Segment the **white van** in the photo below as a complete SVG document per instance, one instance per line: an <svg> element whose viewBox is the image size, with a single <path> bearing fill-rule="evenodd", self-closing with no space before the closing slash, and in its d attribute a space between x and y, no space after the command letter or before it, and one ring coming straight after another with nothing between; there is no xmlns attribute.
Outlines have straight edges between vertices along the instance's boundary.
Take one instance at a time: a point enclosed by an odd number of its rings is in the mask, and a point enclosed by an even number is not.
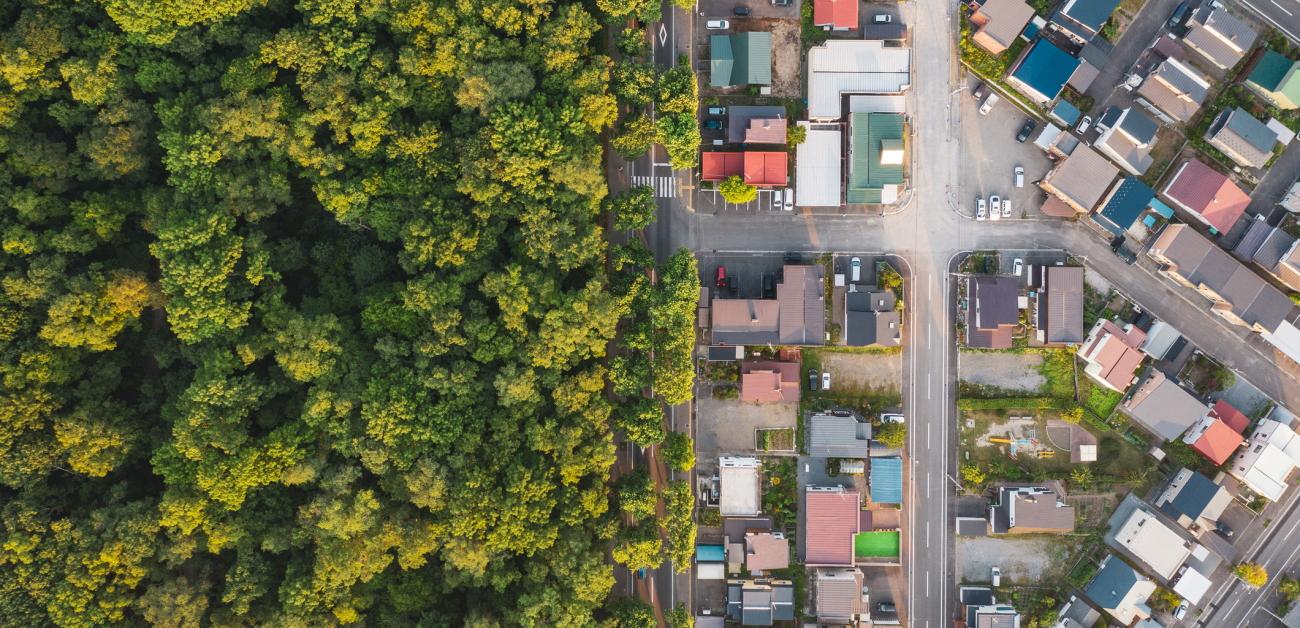
<svg viewBox="0 0 1300 628"><path fill-rule="evenodd" d="M850 262L851 274L851 281L855 283L860 282L861 270L861 259L855 256L851 258Z"/></svg>
<svg viewBox="0 0 1300 628"><path fill-rule="evenodd" d="M708 20L706 23L706 29L713 30L725 30L729 28L729 20Z"/></svg>
<svg viewBox="0 0 1300 628"><path fill-rule="evenodd" d="M795 192L793 188L786 188L784 192L784 211L792 211L794 207L795 197Z"/></svg>

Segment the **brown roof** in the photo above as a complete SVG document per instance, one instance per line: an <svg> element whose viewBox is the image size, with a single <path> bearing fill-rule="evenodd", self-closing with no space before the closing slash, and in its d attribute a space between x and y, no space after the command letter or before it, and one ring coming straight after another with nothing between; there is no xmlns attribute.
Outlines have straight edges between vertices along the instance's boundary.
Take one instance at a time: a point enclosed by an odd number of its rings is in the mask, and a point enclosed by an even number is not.
<svg viewBox="0 0 1300 628"><path fill-rule="evenodd" d="M821 266L785 265L783 273L783 281L777 287L777 300L780 305L779 320L779 343L790 345L822 345L825 340L825 308L823 294L824 289Z"/></svg>
<svg viewBox="0 0 1300 628"><path fill-rule="evenodd" d="M1150 74L1137 90L1138 95L1143 97L1153 105L1178 122L1188 122L1199 109L1202 102L1176 89L1168 82L1162 79L1163 75L1179 71L1167 62L1163 62L1156 72Z"/></svg>
<svg viewBox="0 0 1300 628"><path fill-rule="evenodd" d="M761 403L788 402L799 402L800 392L799 364L790 362L758 361L749 361L741 363L741 397L743 401Z"/></svg>
<svg viewBox="0 0 1300 628"><path fill-rule="evenodd" d="M1046 200L1040 208L1040 211L1049 216L1067 218L1072 217L1079 213L1076 209L1067 204L1059 198L1053 195L1049 195Z"/></svg>
<svg viewBox="0 0 1300 628"><path fill-rule="evenodd" d="M1045 333L1047 343L1078 343L1084 341L1083 328L1083 291L1084 269L1080 267L1054 267L1048 269L1044 290L1046 302Z"/></svg>
<svg viewBox="0 0 1300 628"><path fill-rule="evenodd" d="M826 491L809 488L805 494L805 564L810 566L825 565L839 565L848 566L854 564L854 539L859 530L860 493L855 490Z"/></svg>
<svg viewBox="0 0 1300 628"><path fill-rule="evenodd" d="M841 623L850 624L856 616L862 613L862 573L857 569L823 570L819 569L816 573L816 616L820 623L827 624Z"/></svg>
<svg viewBox="0 0 1300 628"><path fill-rule="evenodd" d="M787 140L787 120L783 118L755 118L750 120L745 132L744 141L748 143L773 144L785 144Z"/></svg>
<svg viewBox="0 0 1300 628"><path fill-rule="evenodd" d="M972 22L981 25L973 36L973 40L978 44L996 54L1001 52L1012 45L1034 14L1034 9L1023 0L986 0L971 17Z"/></svg>
<svg viewBox="0 0 1300 628"><path fill-rule="evenodd" d="M1094 149L1086 145L1079 145L1068 157L1048 173L1040 185L1051 194L1058 196L1078 212L1089 212L1098 202L1109 188L1111 183L1119 173L1119 169Z"/></svg>
<svg viewBox="0 0 1300 628"><path fill-rule="evenodd" d="M738 344L779 344L779 318L780 308L778 302L774 300L744 299L725 299L713 298L711 308L713 339L715 343Z"/></svg>
<svg viewBox="0 0 1300 628"><path fill-rule="evenodd" d="M968 282L967 346L980 348L1003 349L1011 347L1013 330L1019 322L1019 284L1017 278L1007 277L973 276Z"/></svg>
<svg viewBox="0 0 1300 628"><path fill-rule="evenodd" d="M1075 513L1073 507L1065 505L1058 506L1059 496L1053 492L1036 495L1015 494L1012 498L1011 512L1015 523L1009 530L1014 533L1026 533L1046 531L1068 532L1073 530L1075 525Z"/></svg>
<svg viewBox="0 0 1300 628"><path fill-rule="evenodd" d="M1226 176L1196 159L1189 159L1181 165L1161 193L1175 204L1197 215L1220 232L1227 233L1244 212L1251 199Z"/></svg>
<svg viewBox="0 0 1300 628"><path fill-rule="evenodd" d="M745 537L745 561L746 569L752 572L758 571L789 568L789 549L788 540L783 537L777 537L770 533L748 533Z"/></svg>

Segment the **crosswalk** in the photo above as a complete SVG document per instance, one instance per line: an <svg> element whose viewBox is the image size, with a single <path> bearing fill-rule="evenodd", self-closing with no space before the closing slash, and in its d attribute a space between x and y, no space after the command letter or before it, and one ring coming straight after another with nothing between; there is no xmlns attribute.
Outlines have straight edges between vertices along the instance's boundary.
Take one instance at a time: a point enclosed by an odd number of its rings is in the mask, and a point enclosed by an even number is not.
<svg viewBox="0 0 1300 628"><path fill-rule="evenodd" d="M654 190L654 196L657 198L673 198L676 194L676 179L672 176L663 176L635 175L631 177L633 187L646 186L651 186Z"/></svg>

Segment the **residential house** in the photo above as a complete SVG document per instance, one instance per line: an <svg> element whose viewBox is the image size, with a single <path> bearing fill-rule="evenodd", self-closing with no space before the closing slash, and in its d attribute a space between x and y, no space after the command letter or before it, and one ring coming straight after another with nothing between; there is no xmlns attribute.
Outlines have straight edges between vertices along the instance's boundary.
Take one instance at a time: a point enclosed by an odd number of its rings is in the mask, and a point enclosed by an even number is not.
<svg viewBox="0 0 1300 628"><path fill-rule="evenodd" d="M772 38L769 32L756 31L723 35L714 35L710 37L710 85L715 88L745 85L771 85L772 53Z"/></svg>
<svg viewBox="0 0 1300 628"><path fill-rule="evenodd" d="M809 417L809 434L808 451L810 456L821 458L854 458L861 459L869 457L872 427L870 423L859 421L854 416L839 416L817 413Z"/></svg>
<svg viewBox="0 0 1300 628"><path fill-rule="evenodd" d="M813 25L829 30L841 31L854 30L858 28L859 11L857 0L814 0Z"/></svg>
<svg viewBox="0 0 1300 628"><path fill-rule="evenodd" d="M723 456L719 460L720 514L724 516L751 516L759 514L761 506L761 463L757 458L749 457Z"/></svg>
<svg viewBox="0 0 1300 628"><path fill-rule="evenodd" d="M1205 1L1193 14L1188 22L1188 31L1183 40L1185 45L1196 52L1213 65L1221 69L1227 69L1236 65L1253 46L1257 37L1255 30L1244 21L1228 12L1225 6L1217 2Z"/></svg>
<svg viewBox="0 0 1300 628"><path fill-rule="evenodd" d="M1130 174L1140 176L1151 166L1153 160L1150 153L1156 141L1159 127L1154 120L1133 107L1121 108L1113 106L1107 109L1099 119L1097 125L1103 131L1093 145L1099 151L1113 160Z"/></svg>
<svg viewBox="0 0 1300 628"><path fill-rule="evenodd" d="M910 87L910 48L886 45L883 40L831 39L809 50L807 60L808 84L808 119L813 122L838 120L843 117L842 96L850 94L900 94Z"/></svg>
<svg viewBox="0 0 1300 628"><path fill-rule="evenodd" d="M798 362L754 361L745 361L740 364L740 394L742 401L754 403L797 403L800 397L801 381Z"/></svg>
<svg viewBox="0 0 1300 628"><path fill-rule="evenodd" d="M806 566L853 566L855 557L854 539L860 530L861 496L858 491L841 487L820 487L808 486L805 491L803 549L803 561Z"/></svg>
<svg viewBox="0 0 1300 628"><path fill-rule="evenodd" d="M1177 472L1167 488L1155 501L1155 506L1163 513L1185 528L1198 535L1215 529L1220 516L1232 500L1231 494L1223 487L1201 474L1183 467Z"/></svg>
<svg viewBox="0 0 1300 628"><path fill-rule="evenodd" d="M1217 116L1206 131L1205 138L1210 145L1218 149L1240 166L1255 168L1262 168L1272 156L1272 152L1278 140L1276 134L1264 123L1255 118L1239 106L1232 109L1226 109Z"/></svg>
<svg viewBox="0 0 1300 628"><path fill-rule="evenodd" d="M1051 17L1051 24L1080 44L1086 44L1098 35L1118 5L1120 0L1069 0Z"/></svg>
<svg viewBox="0 0 1300 628"><path fill-rule="evenodd" d="M1032 42L1025 53L1015 62L1006 78L1007 82L1032 100L1036 104L1043 105L1055 99L1080 64L1080 60L1040 36Z"/></svg>
<svg viewBox="0 0 1300 628"><path fill-rule="evenodd" d="M1049 204L1056 197L1076 213L1086 213L1092 210L1110 187L1112 182L1119 173L1119 169L1094 149L1086 145L1079 145L1068 157L1061 161L1040 181L1040 186L1051 195L1048 200Z"/></svg>
<svg viewBox="0 0 1300 628"><path fill-rule="evenodd" d="M863 573L857 568L843 568L833 569L821 568L814 571L813 578L816 617L819 625L858 625L859 620L867 620L871 614L868 605L868 596L863 587Z"/></svg>
<svg viewBox="0 0 1300 628"><path fill-rule="evenodd" d="M843 204L842 151L842 133L838 124L814 124L801 120L798 125L806 129L804 142L796 146L796 180L800 183L796 188L796 205L800 207L837 207Z"/></svg>
<svg viewBox="0 0 1300 628"><path fill-rule="evenodd" d="M1051 121L1061 125L1066 128L1073 128L1075 124L1083 113L1074 104L1067 100L1062 99L1057 102L1048 113L1049 118Z"/></svg>
<svg viewBox="0 0 1300 628"><path fill-rule="evenodd" d="M1246 80L1245 85L1271 105L1286 110L1300 108L1300 63L1270 49L1264 51Z"/></svg>
<svg viewBox="0 0 1300 628"><path fill-rule="evenodd" d="M1190 121L1200 108L1206 98L1211 84L1210 80L1183 61L1173 58L1165 58L1146 77L1138 88L1136 94L1136 101L1154 115L1168 123L1177 123L1184 124Z"/></svg>
<svg viewBox="0 0 1300 628"><path fill-rule="evenodd" d="M895 113L850 113L849 173L846 196L849 204L889 204L898 200L904 181L905 162L904 115Z"/></svg>
<svg viewBox="0 0 1300 628"><path fill-rule="evenodd" d="M989 521L992 534L1070 533L1075 528L1075 509L1064 502L1064 491L1061 483L1055 482L1048 486L1002 486L997 491L998 501L989 508Z"/></svg>
<svg viewBox="0 0 1300 628"><path fill-rule="evenodd" d="M1037 302L1037 333L1039 341L1049 344L1076 344L1084 341L1083 328L1083 297L1084 267L1051 266L1046 268L1043 283L1038 293Z"/></svg>
<svg viewBox="0 0 1300 628"><path fill-rule="evenodd" d="M1135 176L1126 176L1116 185L1112 186L1108 195L1102 203L1101 209L1091 215L1092 220L1116 236L1125 234L1150 207L1155 196L1155 191Z"/></svg>
<svg viewBox="0 0 1300 628"><path fill-rule="evenodd" d="M793 583L787 580L758 579L748 580L729 580L727 584L727 616L745 626L770 626L779 621L794 621L794 590Z"/></svg>
<svg viewBox="0 0 1300 628"><path fill-rule="evenodd" d="M1175 206L1184 210L1217 232L1227 233L1244 212L1249 203L1249 196L1226 176L1196 159L1188 159L1179 165L1161 193L1166 198Z"/></svg>
<svg viewBox="0 0 1300 628"><path fill-rule="evenodd" d="M972 347L994 349L1006 349L1011 347L1013 330L1019 323L1019 280L1013 277L973 276L967 279L967 297L969 302L966 325L966 345Z"/></svg>
<svg viewBox="0 0 1300 628"><path fill-rule="evenodd" d="M1021 618L1019 613L1013 606L1006 604L995 604L997 605L967 606L968 617L974 622L966 624L971 628L1019 628Z"/></svg>
<svg viewBox="0 0 1300 628"><path fill-rule="evenodd" d="M768 571L788 568L790 563L789 542L781 532L746 532L744 543L745 568L752 574L760 574Z"/></svg>
<svg viewBox="0 0 1300 628"><path fill-rule="evenodd" d="M1182 338L1181 333L1164 321L1156 321L1146 330L1147 338L1141 348L1143 353L1157 360L1162 360L1168 357L1169 352Z"/></svg>
<svg viewBox="0 0 1300 628"><path fill-rule="evenodd" d="M788 180L788 153L783 151L756 151L734 152L704 151L701 155L701 163L700 178L705 181L721 181L732 176L741 176L746 184L760 187L784 186Z"/></svg>
<svg viewBox="0 0 1300 628"><path fill-rule="evenodd" d="M903 482L902 461L900 457L891 456L889 457L877 457L871 458L870 471L870 494L872 502L879 504L903 504Z"/></svg>
<svg viewBox="0 0 1300 628"><path fill-rule="evenodd" d="M1104 48L1093 43L1089 43L1078 52L1079 65L1071 74L1066 84L1080 93L1085 93L1100 73L1100 69L1104 67L1109 57L1109 46Z"/></svg>
<svg viewBox="0 0 1300 628"><path fill-rule="evenodd" d="M976 29L971 38L973 42L993 54L1000 54L1012 45L1034 15L1034 9L1022 0L987 0L971 14L970 19Z"/></svg>
<svg viewBox="0 0 1300 628"><path fill-rule="evenodd" d="M1160 371L1152 370L1131 396L1119 407L1140 426L1164 440L1171 440L1177 438L1209 412L1209 408L1190 393L1168 378Z"/></svg>
<svg viewBox="0 0 1300 628"><path fill-rule="evenodd" d="M726 580L726 569L727 551L723 545L713 544L697 544L695 558L696 578L702 580Z"/></svg>
<svg viewBox="0 0 1300 628"><path fill-rule="evenodd" d="M777 299L730 299L714 298L711 307L713 344L745 345L750 344L791 345L822 345L825 341L825 321L823 268L819 265L784 265L782 281L777 285Z"/></svg>
<svg viewBox="0 0 1300 628"><path fill-rule="evenodd" d="M1136 621L1151 617L1151 609L1146 603L1157 587L1156 583L1143 576L1114 554L1108 554L1102 561L1096 574L1083 592L1103 611L1109 614L1122 625L1131 625Z"/></svg>
<svg viewBox="0 0 1300 628"><path fill-rule="evenodd" d="M1242 433L1248 424L1246 417L1239 411L1224 400L1219 400L1206 416L1189 429L1183 440L1195 450L1217 466L1223 464L1239 448L1243 441Z"/></svg>
<svg viewBox="0 0 1300 628"><path fill-rule="evenodd" d="M896 308L896 295L890 290L879 290L870 287L865 291L850 291L845 294L845 319L843 328L845 344L849 346L899 346L901 330L899 313Z"/></svg>
<svg viewBox="0 0 1300 628"><path fill-rule="evenodd" d="M1234 457L1227 473L1239 480L1257 494L1273 501L1278 501L1286 491L1291 473L1300 463L1300 438L1290 426L1271 419L1265 419L1260 421L1243 448Z"/></svg>
<svg viewBox="0 0 1300 628"><path fill-rule="evenodd" d="M778 106L730 105L727 111L727 143L732 144L785 144L787 119L785 107ZM779 126L779 136L777 132Z"/></svg>
<svg viewBox="0 0 1300 628"><path fill-rule="evenodd" d="M1130 324L1122 328L1112 321L1100 318L1094 325L1085 341L1078 350L1078 355L1086 362L1085 373L1102 386L1121 393L1125 392L1135 379L1135 373L1145 357L1140 349L1146 339L1146 333Z"/></svg>
<svg viewBox="0 0 1300 628"><path fill-rule="evenodd" d="M1165 523L1156 515L1140 507L1134 510L1120 527L1115 536L1115 541L1117 545L1126 549L1153 573L1166 580L1172 579L1184 563L1192 554L1194 544Z"/></svg>
<svg viewBox="0 0 1300 628"><path fill-rule="evenodd" d="M1253 262L1263 268L1292 290L1300 291L1300 249L1297 245L1298 240L1283 228L1270 226L1264 215L1259 215L1252 221L1251 226L1233 250L1233 254L1243 260Z"/></svg>

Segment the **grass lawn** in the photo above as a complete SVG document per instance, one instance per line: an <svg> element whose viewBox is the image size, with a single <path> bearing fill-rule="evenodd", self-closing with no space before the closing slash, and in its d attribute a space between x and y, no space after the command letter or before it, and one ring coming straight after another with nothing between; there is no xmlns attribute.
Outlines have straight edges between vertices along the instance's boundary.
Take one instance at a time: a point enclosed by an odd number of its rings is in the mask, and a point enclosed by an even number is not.
<svg viewBox="0 0 1300 628"><path fill-rule="evenodd" d="M759 430L757 436L758 440L757 449L761 451L790 451L794 450L795 444L795 432L794 428L777 428Z"/></svg>
<svg viewBox="0 0 1300 628"><path fill-rule="evenodd" d="M1035 411L997 410L962 410L960 464L972 464L987 470L990 481L1040 481L1052 479L1069 480L1070 472L1077 466L1091 469L1097 485L1112 483L1135 487L1144 485L1150 481L1148 471L1154 468L1153 460L1114 431L1099 432L1089 426L1083 425L1098 437L1098 459L1095 463L1075 465L1070 462L1069 453L1059 452L1052 458L1031 458L1024 456L1014 459L1004 454L996 447L976 447L976 439L990 429L1005 421L1008 416L1035 416ZM1036 421L1040 440L1045 437L1047 419L1059 417L1057 411L1036 411ZM974 428L966 428L965 423L968 419L974 422Z"/></svg>
<svg viewBox="0 0 1300 628"><path fill-rule="evenodd" d="M898 531L874 531L858 533L855 538L855 556L859 558L898 558L900 553L900 535Z"/></svg>

